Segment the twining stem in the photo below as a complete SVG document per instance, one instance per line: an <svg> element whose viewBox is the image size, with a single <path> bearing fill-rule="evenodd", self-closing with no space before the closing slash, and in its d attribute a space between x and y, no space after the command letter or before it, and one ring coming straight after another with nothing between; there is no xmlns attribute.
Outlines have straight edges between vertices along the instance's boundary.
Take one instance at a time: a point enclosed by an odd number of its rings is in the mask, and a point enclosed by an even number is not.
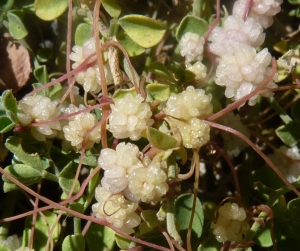
<svg viewBox="0 0 300 251"><path fill-rule="evenodd" d="M229 132L239 137L243 140L255 151L260 155L273 170L289 188L299 197L300 197L300 193L287 179L277 168L273 163L258 147L243 134L229 127L224 126L213 122L207 121L205 121L209 126L220 129L221 130Z"/></svg>
<svg viewBox="0 0 300 251"><path fill-rule="evenodd" d="M1 168L0 169L0 173L2 173L5 177L25 191L33 196L38 198L42 201L51 206L69 214L75 217L96 223L110 228L117 233L125 238L130 240L155 249L165 251L171 251L171 249L166 248L137 238L129 235L121 231L120 230L109 223L102 219L96 218L79 213L75 211L53 201L35 192L31 189L23 184L8 173Z"/></svg>

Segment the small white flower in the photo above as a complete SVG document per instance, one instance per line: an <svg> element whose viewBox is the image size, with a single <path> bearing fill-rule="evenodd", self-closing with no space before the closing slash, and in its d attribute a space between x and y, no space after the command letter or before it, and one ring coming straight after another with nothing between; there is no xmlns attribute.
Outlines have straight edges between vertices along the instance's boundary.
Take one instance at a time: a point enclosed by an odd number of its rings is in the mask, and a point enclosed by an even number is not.
<svg viewBox="0 0 300 251"><path fill-rule="evenodd" d="M248 16L253 18L262 25L265 29L269 27L273 24L273 16L277 14L281 10L281 6L280 5L282 4L283 0L253 0L253 5L250 12ZM235 2L233 9L233 15L243 16L247 4L247 0L239 0Z"/></svg>
<svg viewBox="0 0 300 251"><path fill-rule="evenodd" d="M17 116L22 126L27 126L34 122L43 122L52 119L56 118L60 115L60 111L57 107L57 103L50 100L49 98L38 95L26 97L21 100L18 105L18 111ZM44 141L48 138L52 138L56 136L58 130L62 130L59 122L53 122L48 124L36 127L32 127L31 130L32 135L39 141Z"/></svg>
<svg viewBox="0 0 300 251"><path fill-rule="evenodd" d="M297 181L297 180L300 175L300 155L299 150L297 146L291 147L293 148L288 148L285 146L280 146L279 151L288 156L290 159L286 158L280 154L276 153L273 153L275 154L269 156L270 159L286 177L290 182L294 182Z"/></svg>
<svg viewBox="0 0 300 251"><path fill-rule="evenodd" d="M216 71L215 81L217 85L226 86L225 95L228 98L232 98L233 100L237 100L243 97L248 94L252 91L267 78L269 77L271 70L269 66L271 62L271 56L266 48L261 51L257 53L255 49L247 45L243 44L240 44L234 48L234 54L227 54L222 57ZM278 86L274 82L277 78L276 74L273 79L274 81L270 81L265 88L273 88ZM257 98L257 94L249 100L249 105L255 105ZM261 95L267 97L273 96L273 92L267 92Z"/></svg>
<svg viewBox="0 0 300 251"><path fill-rule="evenodd" d="M242 241L243 237L249 230L249 225L246 220L247 215L244 209L240 207L235 203L226 203L218 209L219 215L218 219L216 223L212 222L210 227L213 229L213 233L216 237L219 242L224 242L228 240L238 242Z"/></svg>
<svg viewBox="0 0 300 251"><path fill-rule="evenodd" d="M167 176L164 170L166 166L166 162L157 162L155 161L151 163L146 167L141 167L134 170L128 175L129 184L128 188L129 192L139 199L143 202L155 204L160 200L162 196L166 194L168 190L168 185L166 182Z"/></svg>
<svg viewBox="0 0 300 251"><path fill-rule="evenodd" d="M139 140L141 137L141 132L148 126L153 125L153 120L150 118L152 115L151 109L148 103L142 101L144 101L139 93L135 98L129 92L125 97L116 101L111 107L112 111L109 117L109 126L108 130L113 133L114 137L119 139L128 138L128 137L132 140Z"/></svg>
<svg viewBox="0 0 300 251"><path fill-rule="evenodd" d="M92 92L97 93L101 91L101 79L98 64L97 66L97 62L94 66L89 67L86 71L82 71L76 74L75 78L78 83L81 84L86 92ZM95 38L91 38L86 41L82 47L76 45L73 47L73 51L70 55L70 59L75 62L72 66L73 69L77 68L80 64L92 54L96 53L95 44ZM113 78L110 69L109 65L110 64L106 63L103 65L105 74L106 81L108 85L113 83Z"/></svg>
<svg viewBox="0 0 300 251"><path fill-rule="evenodd" d="M125 144L124 142L117 145L116 150L108 149L102 149L98 160L98 165L102 167L105 170L103 179L101 181L102 186L109 191L114 194L118 193L124 190L127 186L129 182L128 179L128 173L138 168L143 167L142 161L146 161L145 159L143 160L143 156L136 145L129 143Z"/></svg>
<svg viewBox="0 0 300 251"><path fill-rule="evenodd" d="M165 114L172 117L189 121L192 117L204 118L208 117L212 113L211 96L210 94L206 95L204 90L200 89L196 89L192 86L188 86L186 90L179 94L170 96L168 100L164 109Z"/></svg>
<svg viewBox="0 0 300 251"><path fill-rule="evenodd" d="M186 64L187 63L194 61L202 61L203 57L204 45L205 41L203 37L201 37L195 33L187 32L182 37L179 42L181 56L185 57Z"/></svg>
<svg viewBox="0 0 300 251"><path fill-rule="evenodd" d="M241 43L246 44L252 47L257 47L261 45L264 41L265 37L262 26L258 23L252 18L248 18L245 22L240 16L235 15L231 15L225 19L223 28L219 27L214 28L209 38L211 42L209 46L210 50L215 54L222 57L225 54L234 54L234 48Z"/></svg>
<svg viewBox="0 0 300 251"><path fill-rule="evenodd" d="M210 139L210 128L204 121L197 118L193 118L191 119L187 122L176 119L169 117L167 120L171 126L173 128L177 128L180 132L183 143L183 145L187 148L193 148L200 147L208 143Z"/></svg>
<svg viewBox="0 0 300 251"><path fill-rule="evenodd" d="M141 221L140 217L134 212L138 208L138 203L126 200L124 196L120 194L113 194L104 188L98 185L95 192L95 196L98 203L92 205L92 209L96 214L96 218L104 219L122 231L130 234L134 232L133 228L139 225Z"/></svg>
<svg viewBox="0 0 300 251"><path fill-rule="evenodd" d="M69 121L68 125L64 126L63 129L64 135L66 139L67 140L71 142L71 145L79 150L82 146L82 144L87 134L95 125L97 123L96 116L93 114L85 112L86 113L81 113L75 116ZM86 149L92 148L95 143L99 143L101 138L101 128L99 124L97 127L93 129L87 138L86 145Z"/></svg>
<svg viewBox="0 0 300 251"><path fill-rule="evenodd" d="M198 79L204 79L206 76L207 72L207 68L202 62L198 61L193 64L189 63L186 64L186 69L194 73L195 74L195 78Z"/></svg>

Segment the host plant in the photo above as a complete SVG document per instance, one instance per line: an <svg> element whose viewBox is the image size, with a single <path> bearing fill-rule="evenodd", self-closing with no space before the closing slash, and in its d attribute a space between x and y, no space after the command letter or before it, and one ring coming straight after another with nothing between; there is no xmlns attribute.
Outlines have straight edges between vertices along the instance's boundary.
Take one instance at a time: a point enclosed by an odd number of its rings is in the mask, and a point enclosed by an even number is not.
<svg viewBox="0 0 300 251"><path fill-rule="evenodd" d="M300 188L300 144L300 114L298 66L299 54L297 39L297 1L268 0L207 1L203 0L179 1L152 0L148 1L86 0L4 0L0 5L2 40L10 46L24 47L29 53L32 72L24 88L15 88L1 80L5 86L0 101L1 162L2 188L0 206L0 251L29 250L97 251L102 250L186 250L191 251L228 250L294 250L300 247L299 230ZM13 68L17 61L6 61Z"/></svg>

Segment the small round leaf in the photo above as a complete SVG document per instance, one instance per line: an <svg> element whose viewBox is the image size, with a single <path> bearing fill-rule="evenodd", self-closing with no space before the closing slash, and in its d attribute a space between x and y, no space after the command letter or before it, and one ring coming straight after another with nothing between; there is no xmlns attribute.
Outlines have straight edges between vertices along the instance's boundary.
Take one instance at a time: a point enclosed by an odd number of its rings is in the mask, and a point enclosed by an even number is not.
<svg viewBox="0 0 300 251"><path fill-rule="evenodd" d="M151 18L146 17L141 15L128 15L119 19L119 23L124 30L133 41L139 45L145 48L149 48L159 43L165 34L166 28L163 24Z"/></svg>
<svg viewBox="0 0 300 251"><path fill-rule="evenodd" d="M24 25L22 21L15 13L10 12L9 11L7 15L8 19L8 25L9 31L13 38L16 39L21 39L25 37L28 33L27 30Z"/></svg>
<svg viewBox="0 0 300 251"><path fill-rule="evenodd" d="M198 17L192 16L186 16L181 22L177 30L176 35L177 40L179 41L184 34L188 32L191 32L197 34L201 37L203 37L206 33L208 29L208 23L203 19Z"/></svg>
<svg viewBox="0 0 300 251"><path fill-rule="evenodd" d="M36 11L36 15L43 20L48 21L54 20L54 19L58 17L67 9L68 5L68 0L36 0L34 4L34 7Z"/></svg>

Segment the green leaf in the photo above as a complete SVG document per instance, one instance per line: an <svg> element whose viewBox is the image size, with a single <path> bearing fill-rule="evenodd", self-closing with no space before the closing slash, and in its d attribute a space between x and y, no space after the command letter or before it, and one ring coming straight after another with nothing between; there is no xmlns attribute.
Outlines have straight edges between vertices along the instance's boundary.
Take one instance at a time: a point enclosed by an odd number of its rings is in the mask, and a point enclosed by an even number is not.
<svg viewBox="0 0 300 251"><path fill-rule="evenodd" d="M118 18L121 13L121 8L115 0L102 0L102 4L104 8L110 16L114 18Z"/></svg>
<svg viewBox="0 0 300 251"><path fill-rule="evenodd" d="M33 247L35 251L45 251L46 249L46 244L49 237L50 239L50 229L56 224L51 236L54 243L55 244L56 243L58 239L60 234L61 228L59 221L57 223L56 221L58 216L55 214L49 211L43 211L43 213L44 217L38 214L36 222L34 225L35 229L33 243ZM32 222L32 216L28 216L26 219L25 225L25 229L23 235L23 246L27 246L28 245L31 234Z"/></svg>
<svg viewBox="0 0 300 251"><path fill-rule="evenodd" d="M176 81L171 75L166 67L162 63L158 62L154 62L149 66L148 70L153 73L160 77L161 77L170 81L171 82L176 83Z"/></svg>
<svg viewBox="0 0 300 251"><path fill-rule="evenodd" d="M53 53L53 50L50 48L42 48L38 50L37 53L37 58L40 62L44 63L42 62L46 62L52 57Z"/></svg>
<svg viewBox="0 0 300 251"><path fill-rule="evenodd" d="M299 127L300 129L300 123L292 121L285 125L281 126L275 130L278 137L282 140L283 143L290 147L292 147L294 146L299 142L300 138L300 132Z"/></svg>
<svg viewBox="0 0 300 251"><path fill-rule="evenodd" d="M82 23L78 25L75 32L75 44L82 47L84 43L85 42L91 37L92 33L92 29L93 29L92 25L84 23Z"/></svg>
<svg viewBox="0 0 300 251"><path fill-rule="evenodd" d="M64 176L59 178L59 184L62 189L63 189L66 194L70 194L69 193L72 187L75 180L75 175L72 173L66 173L68 174L64 174ZM75 194L79 191L80 187L78 180L76 182L75 188L73 192L73 194Z"/></svg>
<svg viewBox="0 0 300 251"><path fill-rule="evenodd" d="M48 167L49 166L43 166L43 164L38 153L32 154L28 154L23 150L22 145L22 139L18 137L12 136L8 138L5 144L6 148L12 152L19 160L25 164L30 166L35 169L39 171L42 171Z"/></svg>
<svg viewBox="0 0 300 251"><path fill-rule="evenodd" d="M128 15L119 19L119 23L124 30L133 41L139 45L145 48L149 48L159 43L165 34L166 28L163 24L151 18L140 15Z"/></svg>
<svg viewBox="0 0 300 251"><path fill-rule="evenodd" d="M10 33L14 39L18 39L18 40L23 38L28 34L27 30L19 16L11 11L10 10L7 14L8 22L8 28Z"/></svg>
<svg viewBox="0 0 300 251"><path fill-rule="evenodd" d="M300 0L288 0L288 2L294 5L299 5L300 4Z"/></svg>
<svg viewBox="0 0 300 251"><path fill-rule="evenodd" d="M14 113L17 113L18 111L18 106L16 98L13 95L11 90L7 90L3 92L2 97L3 107L4 105L5 109L10 111Z"/></svg>
<svg viewBox="0 0 300 251"><path fill-rule="evenodd" d="M1 0L0 3L0 9L1 11L6 12L11 9L14 3L14 0Z"/></svg>
<svg viewBox="0 0 300 251"><path fill-rule="evenodd" d="M271 236L271 232L269 224L262 229L258 229L257 234L256 232L257 236L256 238L257 240L256 242L262 247L269 247L273 245L272 239Z"/></svg>
<svg viewBox="0 0 300 251"><path fill-rule="evenodd" d="M98 224L92 223L90 227L85 236L85 238L88 248L89 251L101 251L112 250L114 249L115 239L115 235L114 231L107 227Z"/></svg>
<svg viewBox="0 0 300 251"><path fill-rule="evenodd" d="M162 150L168 150L174 148L178 147L178 143L176 139L171 136L164 133L154 128L150 127L148 127L147 130L147 137L150 143L155 147Z"/></svg>
<svg viewBox="0 0 300 251"><path fill-rule="evenodd" d="M299 100L295 100L297 101L293 104L291 112L294 119L296 121L300 123L300 99L297 99Z"/></svg>
<svg viewBox="0 0 300 251"><path fill-rule="evenodd" d="M158 213L154 210L144 210L143 212L142 210L140 217L141 215L141 217L151 229L153 229L162 224L162 221L160 221L157 219L157 215L156 214Z"/></svg>
<svg viewBox="0 0 300 251"><path fill-rule="evenodd" d="M3 246L5 245L0 243L0 251L11 251L11 249L7 248L9 247Z"/></svg>
<svg viewBox="0 0 300 251"><path fill-rule="evenodd" d="M129 93L134 97L136 96L136 93L135 88L130 88L132 89L120 89L116 90L114 94L113 95L113 100L116 101L122 99Z"/></svg>
<svg viewBox="0 0 300 251"><path fill-rule="evenodd" d="M115 239L117 244L119 248L123 250L127 250L130 247L131 241L127 239L120 235L116 234L115 235Z"/></svg>
<svg viewBox="0 0 300 251"><path fill-rule="evenodd" d="M70 235L65 238L62 244L62 251L85 251L85 242L84 238L82 234L77 234L75 235ZM95 239L94 241L96 241Z"/></svg>
<svg viewBox="0 0 300 251"><path fill-rule="evenodd" d="M11 130L15 127L15 123L11 121L8 117L4 116L0 116L0 133L5 133Z"/></svg>
<svg viewBox="0 0 300 251"><path fill-rule="evenodd" d="M291 239L298 240L299 242L300 223L299 213L300 209L300 198L297 198L290 201L287 206L287 209L285 221L284 231L288 237L293 238Z"/></svg>
<svg viewBox="0 0 300 251"><path fill-rule="evenodd" d="M39 82L40 83L43 85L48 83L49 81L48 73L45 65L40 65L42 66L37 67L34 71L33 73L35 77Z"/></svg>
<svg viewBox="0 0 300 251"><path fill-rule="evenodd" d="M156 83L151 83L153 84L148 84L146 87L149 92L154 99L158 100L165 101L169 98L170 94L170 89L169 85L162 84Z"/></svg>
<svg viewBox="0 0 300 251"><path fill-rule="evenodd" d="M16 164L6 167L4 170L15 178L22 183L27 186L37 183L42 179L42 173L28 165L22 164ZM7 192L19 189L19 187L13 183L7 178L4 175L2 178L5 183L4 184L3 188L4 192Z"/></svg>
<svg viewBox="0 0 300 251"><path fill-rule="evenodd" d="M145 49L136 43L121 29L119 29L121 30L117 33L116 38L120 44L124 47L130 57L136 56L140 55L145 52Z"/></svg>
<svg viewBox="0 0 300 251"><path fill-rule="evenodd" d="M180 230L179 232L183 240L186 239L186 235L189 227L191 215L192 206L193 206L194 195L192 194L186 193L188 194L183 194L177 197L175 201L175 218L177 221L179 225ZM192 250L196 250L197 246L197 240L201 237L203 229L204 219L203 209L201 203L197 197L196 202L196 204L195 213L192 226L192 240L196 241L192 243L193 247Z"/></svg>
<svg viewBox="0 0 300 251"><path fill-rule="evenodd" d="M36 11L36 15L41 19L46 21L50 21L55 19L61 15L67 9L68 5L68 0L35 0L34 7Z"/></svg>
<svg viewBox="0 0 300 251"><path fill-rule="evenodd" d="M177 40L179 41L184 34L188 32L191 32L196 34L202 37L205 35L208 30L209 25L208 24L204 19L198 17L192 16L186 16L181 22L177 29L176 36Z"/></svg>

